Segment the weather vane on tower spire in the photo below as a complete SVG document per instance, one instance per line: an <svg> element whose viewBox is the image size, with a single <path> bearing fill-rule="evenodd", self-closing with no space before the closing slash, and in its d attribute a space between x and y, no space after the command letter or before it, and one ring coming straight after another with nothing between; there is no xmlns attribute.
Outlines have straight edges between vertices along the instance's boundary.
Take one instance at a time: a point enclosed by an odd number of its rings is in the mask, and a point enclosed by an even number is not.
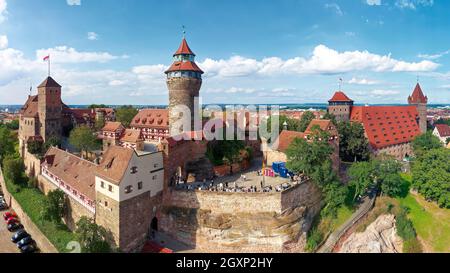
<svg viewBox="0 0 450 273"><path fill-rule="evenodd" d="M183 33L183 38L187 37L186 36L186 29L185 25L182 25Z"/></svg>

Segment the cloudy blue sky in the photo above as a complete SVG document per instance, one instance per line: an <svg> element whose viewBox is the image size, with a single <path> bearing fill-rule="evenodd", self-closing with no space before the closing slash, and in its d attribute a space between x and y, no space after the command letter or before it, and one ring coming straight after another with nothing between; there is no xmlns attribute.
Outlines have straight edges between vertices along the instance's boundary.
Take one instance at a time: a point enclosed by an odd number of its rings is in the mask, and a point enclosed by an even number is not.
<svg viewBox="0 0 450 273"><path fill-rule="evenodd" d="M206 72L202 92L203 103L307 103L326 102L338 87L339 78L343 78L343 90L358 103L404 103L419 77L421 85L432 103L450 103L450 0L289 0L269 1L247 0L175 0L171 1L133 0L0 0L0 104L20 104L25 101L31 85L34 89L45 77L48 69L42 58L50 53L52 60L52 75L63 87L63 100L69 104L105 103L110 104L165 104L167 100L164 71L172 62L171 58L182 38L182 25L186 26L188 42L197 55L197 63Z"/></svg>

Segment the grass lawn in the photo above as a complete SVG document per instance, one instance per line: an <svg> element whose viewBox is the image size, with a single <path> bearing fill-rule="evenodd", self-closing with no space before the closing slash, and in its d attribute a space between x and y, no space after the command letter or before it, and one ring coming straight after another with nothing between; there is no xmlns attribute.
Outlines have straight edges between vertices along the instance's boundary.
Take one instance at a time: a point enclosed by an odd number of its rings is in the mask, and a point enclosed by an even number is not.
<svg viewBox="0 0 450 273"><path fill-rule="evenodd" d="M69 230L66 226L62 225L58 225L52 222L46 221L42 221L40 218L40 206L45 198L45 197L39 190L31 188L25 187L21 188L20 192L14 192L14 186L9 181L5 181L8 190L14 197L21 206L22 208L41 231L58 250L60 252L66 252L70 251L66 249L67 244L71 241L75 241L75 234Z"/></svg>
<svg viewBox="0 0 450 273"><path fill-rule="evenodd" d="M403 198L398 198L400 204L409 208L410 212L408 216L412 221L418 235L425 245L425 250L433 252L450 252L450 210L439 208L438 204L427 202L421 195L409 194ZM403 178L408 181L411 181L411 177L407 175L403 175Z"/></svg>

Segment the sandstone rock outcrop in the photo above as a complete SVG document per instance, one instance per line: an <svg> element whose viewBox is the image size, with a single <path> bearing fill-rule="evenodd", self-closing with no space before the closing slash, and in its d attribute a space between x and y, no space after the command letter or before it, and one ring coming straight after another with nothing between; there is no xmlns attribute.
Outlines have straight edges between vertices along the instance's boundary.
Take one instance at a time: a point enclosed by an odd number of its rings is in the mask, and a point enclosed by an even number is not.
<svg viewBox="0 0 450 273"><path fill-rule="evenodd" d="M377 220L370 224L364 232L351 234L347 240L343 244L339 252L340 253L400 253L402 250L402 240L397 234L395 216L393 215L381 215Z"/></svg>
<svg viewBox="0 0 450 273"><path fill-rule="evenodd" d="M303 252L306 241L306 233L309 229L315 216L320 211L321 203L321 193L311 182L307 182L282 193L229 193L198 191L194 192L174 191L165 197L170 197L162 211L161 220L166 232L176 239L192 247L199 252L213 252L217 253L238 252L263 252L290 253Z"/></svg>

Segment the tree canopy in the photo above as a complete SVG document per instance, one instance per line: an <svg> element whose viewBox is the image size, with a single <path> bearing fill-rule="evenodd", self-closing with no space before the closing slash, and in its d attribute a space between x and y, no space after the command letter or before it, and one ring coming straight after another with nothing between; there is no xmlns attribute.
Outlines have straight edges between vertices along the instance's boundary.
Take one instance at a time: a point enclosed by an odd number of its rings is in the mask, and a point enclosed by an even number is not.
<svg viewBox="0 0 450 273"><path fill-rule="evenodd" d="M25 169L25 167L22 159L14 156L15 155L9 154L4 157L3 162L3 171L5 179L6 179L17 185L17 184L21 184L23 181L23 173Z"/></svg>
<svg viewBox="0 0 450 273"><path fill-rule="evenodd" d="M315 117L315 116L312 112L308 111L305 111L303 114L299 123L298 131L303 132L305 132L307 128L310 124L311 122Z"/></svg>
<svg viewBox="0 0 450 273"><path fill-rule="evenodd" d="M287 129L290 131L300 131L300 122L299 120L290 118L284 115L280 115L279 118L279 132L281 132L283 131L285 127L284 125L286 122L287 126ZM272 121L272 117L269 117L266 122L267 130L269 132L271 132Z"/></svg>
<svg viewBox="0 0 450 273"><path fill-rule="evenodd" d="M428 151L435 149L442 148L443 146L438 137L434 136L430 130L426 133L418 136L414 139L412 143L415 156L419 157L421 156Z"/></svg>
<svg viewBox="0 0 450 273"><path fill-rule="evenodd" d="M369 160L370 156L369 145L367 138L366 138L363 126L359 123L344 122L337 123L337 127L339 134L340 154L340 158L344 161L348 162L365 161Z"/></svg>
<svg viewBox="0 0 450 273"><path fill-rule="evenodd" d="M56 223L61 223L61 219L64 215L66 202L65 204L65 193L60 190L54 190L56 191L51 191L47 194L46 198L42 207L41 216L46 220L52 221Z"/></svg>
<svg viewBox="0 0 450 273"><path fill-rule="evenodd" d="M14 154L15 152L15 145L14 140L11 134L11 132L6 126L2 125L0 125L0 162L4 159L6 155Z"/></svg>
<svg viewBox="0 0 450 273"><path fill-rule="evenodd" d="M93 131L93 130L86 126L81 126L76 128L71 132L69 140L70 144L81 151L82 152L88 152L98 148L99 146L97 139Z"/></svg>
<svg viewBox="0 0 450 273"><path fill-rule="evenodd" d="M321 213L325 215L332 215L336 214L337 210L345 201L347 193L347 188L339 182L339 178L332 167L332 162L330 157L333 151L333 149L328 142L329 134L318 127L313 127L313 132L308 141L302 138L296 138L288 148L286 154L288 159L287 168L292 171L298 173L303 173L310 177L315 184L321 189L323 196L324 203L325 203Z"/></svg>
<svg viewBox="0 0 450 273"><path fill-rule="evenodd" d="M102 108L106 108L108 107L104 104L92 104L87 108L91 109Z"/></svg>
<svg viewBox="0 0 450 273"><path fill-rule="evenodd" d="M139 111L135 108L132 106L120 106L116 111L116 119L117 121L122 123L123 126L128 127L129 127L130 124L133 118L137 115Z"/></svg>
<svg viewBox="0 0 450 273"><path fill-rule="evenodd" d="M76 233L79 240L80 240L82 251L85 253L107 253L111 252L111 248L107 240L109 236L107 230L103 227L98 225L90 218L83 216L77 223Z"/></svg>
<svg viewBox="0 0 450 273"><path fill-rule="evenodd" d="M441 207L450 208L450 150L443 148L430 150L425 152L413 162L412 169L412 178L413 176L412 186L428 200L436 201Z"/></svg>

